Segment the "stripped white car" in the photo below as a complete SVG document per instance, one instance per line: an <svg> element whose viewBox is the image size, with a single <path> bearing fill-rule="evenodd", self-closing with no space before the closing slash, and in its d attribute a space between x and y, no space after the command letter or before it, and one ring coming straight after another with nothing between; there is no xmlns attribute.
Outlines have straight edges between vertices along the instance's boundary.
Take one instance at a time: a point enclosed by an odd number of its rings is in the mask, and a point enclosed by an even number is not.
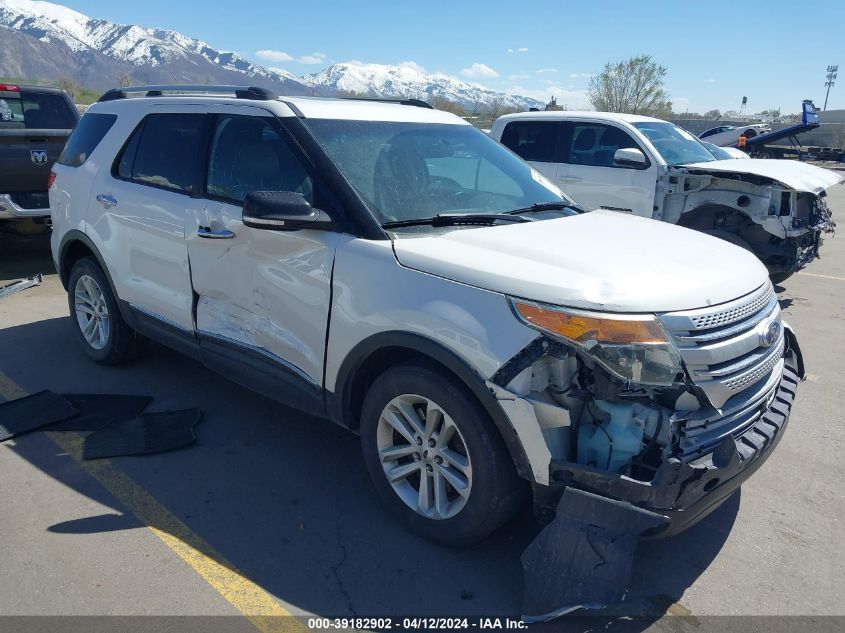
<svg viewBox="0 0 845 633"><path fill-rule="evenodd" d="M824 234L836 227L827 205L826 190L844 179L837 173L795 161L771 160L717 159L695 136L671 123L644 116L596 112L523 112L501 117L492 126L491 135L531 164L539 171L558 184L586 210L604 208L660 220L709 233L754 252L768 268L773 281L780 282L818 256Z"/></svg>

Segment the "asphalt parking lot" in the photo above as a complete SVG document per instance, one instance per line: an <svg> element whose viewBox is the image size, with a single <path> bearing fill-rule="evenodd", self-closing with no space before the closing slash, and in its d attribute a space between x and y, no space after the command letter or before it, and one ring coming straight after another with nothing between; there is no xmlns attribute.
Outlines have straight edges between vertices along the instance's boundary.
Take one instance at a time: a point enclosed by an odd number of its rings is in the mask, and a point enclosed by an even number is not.
<svg viewBox="0 0 845 633"><path fill-rule="evenodd" d="M52 267L47 239L0 236L0 283L38 272L45 273L45 283L0 301L0 397L7 399L38 391L147 394L155 397L152 410L200 407L204 413L197 444L185 450L151 456L81 463L76 433L34 433L0 445L0 615L249 615L312 614L335 616L478 614L519 617L521 601L521 553L536 529L526 516L474 548L455 550L432 545L406 532L381 508L367 478L356 438L328 422L305 416L238 386L175 352L156 346L140 362L108 369L89 362L73 340L64 291ZM845 236L827 239L820 259L778 288L787 321L797 330L809 377L801 387L786 435L769 461L725 505L694 528L672 539L641 543L635 556L633 581L626 605L611 612L643 615L659 629L662 614L683 615L688 622L707 615L845 615L841 583L845 560L845 445L843 429L845 327ZM835 218L845 227L845 186L837 186L829 196Z"/></svg>

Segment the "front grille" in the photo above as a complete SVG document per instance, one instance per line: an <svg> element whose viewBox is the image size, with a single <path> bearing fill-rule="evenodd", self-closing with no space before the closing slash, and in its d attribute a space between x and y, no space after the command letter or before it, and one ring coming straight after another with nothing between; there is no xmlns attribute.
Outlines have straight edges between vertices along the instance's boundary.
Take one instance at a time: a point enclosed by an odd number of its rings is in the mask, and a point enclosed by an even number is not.
<svg viewBox="0 0 845 633"><path fill-rule="evenodd" d="M705 394L714 408L720 408L732 397L768 378L783 355L785 341L782 328L776 341L769 347L763 335L772 322L781 322L780 308L771 284L767 283L743 297L727 303L700 309L662 314L660 318L678 348L690 378Z"/></svg>
<svg viewBox="0 0 845 633"><path fill-rule="evenodd" d="M714 328L727 325L745 318L754 314L769 303L774 293L772 286L768 284L768 291L760 294L747 303L709 314L702 314L690 317L695 330Z"/></svg>

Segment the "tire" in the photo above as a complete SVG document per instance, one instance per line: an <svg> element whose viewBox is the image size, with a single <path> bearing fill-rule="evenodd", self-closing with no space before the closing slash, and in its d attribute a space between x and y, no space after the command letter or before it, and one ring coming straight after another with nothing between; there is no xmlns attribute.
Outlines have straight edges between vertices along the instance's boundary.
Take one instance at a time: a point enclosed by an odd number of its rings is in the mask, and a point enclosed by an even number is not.
<svg viewBox="0 0 845 633"><path fill-rule="evenodd" d="M428 540L451 546L468 545L490 534L514 516L524 498L525 484L519 478L507 449L486 413L475 400L446 377L442 369L422 364L402 364L387 370L372 383L363 403L360 433L365 464L380 499L407 528ZM382 466L381 454L390 449L398 457ZM397 474L411 472L392 484L387 477L387 470ZM402 414L403 410L420 424L415 429ZM424 478L429 484L425 496L419 493ZM428 429L424 429L426 413L432 422Z"/></svg>
<svg viewBox="0 0 845 633"><path fill-rule="evenodd" d="M731 232L713 229L705 231L705 233L736 245L750 252L753 252L751 246L743 239L736 234Z"/></svg>
<svg viewBox="0 0 845 633"><path fill-rule="evenodd" d="M86 355L96 362L105 365L116 365L135 358L142 352L143 340L125 321L122 316L108 280L97 262L93 258L88 257L78 260L72 267L68 284L68 298L69 310L75 333Z"/></svg>
<svg viewBox="0 0 845 633"><path fill-rule="evenodd" d="M792 272L783 272L771 273L769 276L772 283L776 285L780 284L793 275L794 271Z"/></svg>

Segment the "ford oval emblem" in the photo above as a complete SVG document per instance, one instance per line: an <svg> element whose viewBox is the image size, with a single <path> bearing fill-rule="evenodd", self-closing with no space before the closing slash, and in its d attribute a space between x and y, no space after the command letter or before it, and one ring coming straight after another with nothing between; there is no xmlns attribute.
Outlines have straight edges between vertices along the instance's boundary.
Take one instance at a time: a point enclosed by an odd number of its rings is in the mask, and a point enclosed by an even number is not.
<svg viewBox="0 0 845 633"><path fill-rule="evenodd" d="M769 323L760 335L760 344L764 347L772 347L779 339L781 329L781 325L779 321L774 321Z"/></svg>

